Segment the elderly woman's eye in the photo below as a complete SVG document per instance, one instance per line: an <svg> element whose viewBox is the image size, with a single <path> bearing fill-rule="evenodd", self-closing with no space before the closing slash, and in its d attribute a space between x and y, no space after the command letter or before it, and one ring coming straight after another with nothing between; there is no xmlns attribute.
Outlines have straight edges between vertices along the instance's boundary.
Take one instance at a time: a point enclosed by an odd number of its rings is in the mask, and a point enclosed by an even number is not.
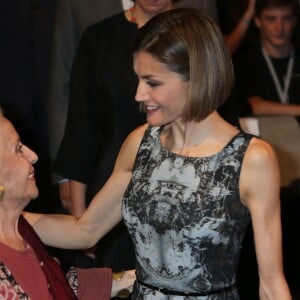
<svg viewBox="0 0 300 300"><path fill-rule="evenodd" d="M23 153L23 145L20 141L17 145L16 150L17 153Z"/></svg>

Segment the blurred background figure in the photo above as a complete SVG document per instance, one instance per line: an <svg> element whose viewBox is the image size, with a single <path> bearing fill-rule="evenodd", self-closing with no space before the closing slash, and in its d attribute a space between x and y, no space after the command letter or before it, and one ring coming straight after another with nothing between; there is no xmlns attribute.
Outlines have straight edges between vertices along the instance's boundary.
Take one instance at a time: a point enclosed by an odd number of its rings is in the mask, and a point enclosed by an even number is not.
<svg viewBox="0 0 300 300"><path fill-rule="evenodd" d="M241 111L236 111L237 116L246 115L287 115L300 116L300 54L299 49L293 42L293 33L297 23L299 9L297 0L257 0L256 6L255 23L259 31L260 37L260 42L258 46L246 52L237 60L235 65L236 79L236 88L234 92L234 98L233 109L241 108Z"/></svg>
<svg viewBox="0 0 300 300"><path fill-rule="evenodd" d="M51 160L54 161L64 132L67 114L69 95L70 76L72 64L81 34L88 26L122 11L123 8L121 0L108 1L102 0L92 0L88 2L81 0L61 0L56 2L56 8L54 24L52 45L50 77L48 101L49 127L50 146ZM63 206L65 206L69 196L68 182L61 180L64 178L53 177L55 185L60 180L60 196Z"/></svg>
<svg viewBox="0 0 300 300"><path fill-rule="evenodd" d="M224 35L226 43L234 59L238 54L239 54L258 44L259 38L258 33L254 25L253 17L254 17L255 4L255 0L233 0L229 1L223 0L216 0L216 4L217 8L219 24Z"/></svg>

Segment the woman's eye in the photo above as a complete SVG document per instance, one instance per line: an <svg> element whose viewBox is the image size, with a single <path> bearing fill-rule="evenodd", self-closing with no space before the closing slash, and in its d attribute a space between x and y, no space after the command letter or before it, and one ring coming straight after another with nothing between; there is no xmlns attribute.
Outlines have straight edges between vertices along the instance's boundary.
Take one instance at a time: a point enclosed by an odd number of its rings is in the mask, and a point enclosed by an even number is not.
<svg viewBox="0 0 300 300"><path fill-rule="evenodd" d="M160 85L160 82L152 81L148 81L147 84L152 87L155 87Z"/></svg>

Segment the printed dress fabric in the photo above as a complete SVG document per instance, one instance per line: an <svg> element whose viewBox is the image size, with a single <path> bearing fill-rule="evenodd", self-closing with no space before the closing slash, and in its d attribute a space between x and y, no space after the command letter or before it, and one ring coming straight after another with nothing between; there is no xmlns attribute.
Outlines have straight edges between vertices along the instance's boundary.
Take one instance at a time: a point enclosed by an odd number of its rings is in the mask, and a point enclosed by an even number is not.
<svg viewBox="0 0 300 300"><path fill-rule="evenodd" d="M15 299L30 300L29 296L27 295L23 289L16 281L14 277L9 270L1 260L0 262L0 299L14 300Z"/></svg>
<svg viewBox="0 0 300 300"><path fill-rule="evenodd" d="M171 290L198 293L221 289L234 284L236 279L236 272L242 240L250 218L248 210L241 202L239 195L239 180L242 161L252 136L242 132L238 133L219 153L206 157L189 157L176 154L166 150L162 145L160 139L161 127L149 127L144 136L135 163L132 179L124 195L122 210L122 214L136 248L137 264L137 278L146 284ZM203 300L240 299L235 287L226 292L205 296L170 296L149 288L136 282L133 292L133 299L199 299Z"/></svg>

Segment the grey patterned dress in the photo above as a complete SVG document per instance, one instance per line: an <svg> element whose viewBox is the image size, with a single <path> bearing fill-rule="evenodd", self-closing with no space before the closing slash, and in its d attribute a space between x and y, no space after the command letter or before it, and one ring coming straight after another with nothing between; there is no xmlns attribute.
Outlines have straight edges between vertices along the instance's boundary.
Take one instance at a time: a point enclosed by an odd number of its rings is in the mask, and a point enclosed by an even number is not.
<svg viewBox="0 0 300 300"><path fill-rule="evenodd" d="M206 157L189 157L176 154L164 149L160 141L160 134L163 127L149 127L144 136L135 163L132 179L124 195L122 210L123 217L128 228L136 248L137 265L137 278L144 283L169 290L199 293L214 290L218 290L234 284L242 239L250 219L248 209L240 202L239 191L239 180L241 167L244 155L252 136L240 132L217 154ZM133 293L133 299L240 299L235 287L225 292L207 296L187 296L167 295L136 282Z"/></svg>

